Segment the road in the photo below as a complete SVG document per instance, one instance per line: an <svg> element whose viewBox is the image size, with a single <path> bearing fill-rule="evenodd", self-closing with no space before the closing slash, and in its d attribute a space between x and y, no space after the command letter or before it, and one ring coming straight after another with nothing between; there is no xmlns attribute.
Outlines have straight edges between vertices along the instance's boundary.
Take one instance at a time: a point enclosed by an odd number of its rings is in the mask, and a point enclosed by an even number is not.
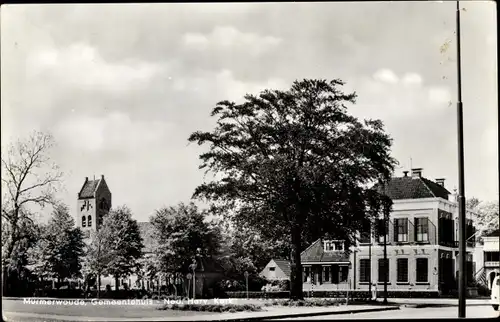
<svg viewBox="0 0 500 322"><path fill-rule="evenodd" d="M96 317L106 317L139 318L148 317L152 318L207 314L209 312L175 311L170 310L166 311L155 309L163 304L121 305L109 305L89 302L84 305L54 305L32 304L26 304L21 300L14 300L2 299L2 314L9 321L13 321L26 320L22 316L26 314L40 314L66 316L85 317L93 318Z"/></svg>
<svg viewBox="0 0 500 322"><path fill-rule="evenodd" d="M364 313L316 316L307 318L302 317L295 320L328 320L361 319L359 320L368 319L421 319L444 318L451 318L453 319L458 317L458 306L446 306L448 307L406 308L401 308L400 310ZM468 306L466 309L466 318L496 318L500 317L499 311L495 311L492 306L482 305L480 306Z"/></svg>

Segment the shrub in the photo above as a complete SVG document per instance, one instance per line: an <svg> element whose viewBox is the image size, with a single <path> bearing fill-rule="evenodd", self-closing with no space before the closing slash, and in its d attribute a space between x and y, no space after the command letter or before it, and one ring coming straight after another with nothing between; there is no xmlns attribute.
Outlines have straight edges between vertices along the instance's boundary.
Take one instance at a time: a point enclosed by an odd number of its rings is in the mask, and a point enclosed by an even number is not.
<svg viewBox="0 0 500 322"><path fill-rule="evenodd" d="M179 305L175 304L169 305L167 304L158 309L162 310L166 310L170 309L172 310L195 311L220 312L224 312L249 311L253 312L263 310L260 306L252 304L237 305L233 304L220 304L222 305L214 304L210 305L190 304Z"/></svg>

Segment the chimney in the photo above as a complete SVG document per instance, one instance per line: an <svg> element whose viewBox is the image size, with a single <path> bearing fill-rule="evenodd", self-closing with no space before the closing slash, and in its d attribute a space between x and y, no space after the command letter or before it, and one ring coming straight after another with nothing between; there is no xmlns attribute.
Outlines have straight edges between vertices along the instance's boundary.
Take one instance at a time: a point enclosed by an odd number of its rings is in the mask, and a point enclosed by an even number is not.
<svg viewBox="0 0 500 322"><path fill-rule="evenodd" d="M88 177L85 177L85 182L88 182Z"/></svg>
<svg viewBox="0 0 500 322"><path fill-rule="evenodd" d="M403 171L404 177L407 177L409 172L410 171Z"/></svg>
<svg viewBox="0 0 500 322"><path fill-rule="evenodd" d="M413 168L412 171L412 178L421 178L422 176L422 170L424 169L420 168Z"/></svg>
<svg viewBox="0 0 500 322"><path fill-rule="evenodd" d="M104 180L104 175L101 175L101 179ZM443 180L444 180L444 179L443 178Z"/></svg>
<svg viewBox="0 0 500 322"><path fill-rule="evenodd" d="M440 185L444 187L444 183L445 179L443 178L438 178L440 179L435 179L435 182Z"/></svg>

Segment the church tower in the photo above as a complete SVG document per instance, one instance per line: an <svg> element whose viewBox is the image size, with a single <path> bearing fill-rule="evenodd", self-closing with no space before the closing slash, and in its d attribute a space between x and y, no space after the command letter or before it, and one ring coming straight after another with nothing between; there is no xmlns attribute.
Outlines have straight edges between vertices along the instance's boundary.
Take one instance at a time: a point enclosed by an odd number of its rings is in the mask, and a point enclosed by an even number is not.
<svg viewBox="0 0 500 322"><path fill-rule="evenodd" d="M77 210L77 223L78 225L84 233L85 237L90 237L90 231L94 231L98 229L102 223L104 215L108 213L111 208L111 193L106 183L103 174L100 179L89 180L86 176L85 181L78 195Z"/></svg>

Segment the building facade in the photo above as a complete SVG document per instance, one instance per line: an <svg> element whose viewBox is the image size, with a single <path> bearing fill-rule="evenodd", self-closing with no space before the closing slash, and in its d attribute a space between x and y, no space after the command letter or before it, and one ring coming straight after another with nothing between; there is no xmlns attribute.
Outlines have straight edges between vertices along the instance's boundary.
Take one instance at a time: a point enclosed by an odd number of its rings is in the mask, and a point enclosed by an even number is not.
<svg viewBox="0 0 500 322"><path fill-rule="evenodd" d="M368 290L370 284L382 287L387 279L387 289L391 291L432 291L442 293L447 293L457 288L458 266L458 209L455 197L444 186L444 179L429 180L423 177L421 169L413 169L410 176L406 170L403 176L392 178L382 191L393 200L393 208L387 222L386 246L387 262L384 261L384 218L378 218L374 224L361 232L358 246L352 251L354 289ZM473 280L475 269L472 255L475 243L474 234L473 214L467 212L467 276L469 281ZM387 269L383 266L387 263Z"/></svg>
<svg viewBox="0 0 500 322"><path fill-rule="evenodd" d="M484 276L488 287L491 291L493 281L496 275L500 275L500 230L497 230L487 235L483 239L484 242L483 247L483 264Z"/></svg>
<svg viewBox="0 0 500 322"><path fill-rule="evenodd" d="M414 291L437 292L443 295L457 289L459 261L458 242L458 208L455 195L450 193L444 186L444 179L429 180L424 177L422 169L412 169L411 175L405 170L403 177L394 177L380 191L392 199L393 207L387 221L379 217L359 234L358 244L346 252L341 241L318 240L301 253L303 269L304 290L371 290L375 289L382 290L386 281L388 291ZM474 214L467 211L467 281L473 281L478 268L473 259L475 241ZM387 261L384 261L384 235L385 231L386 253ZM384 221L388 229L384 231Z"/></svg>
<svg viewBox="0 0 500 322"><path fill-rule="evenodd" d="M108 213L111 208L112 202L112 195L106 182L103 174L100 179L89 180L86 176L85 181L77 197L77 220L78 226L83 231L85 238L90 238L90 232L97 230L102 223L103 217Z"/></svg>
<svg viewBox="0 0 500 322"><path fill-rule="evenodd" d="M265 278L270 281L285 280L290 280L290 261L285 260L272 259L264 268L259 275Z"/></svg>

